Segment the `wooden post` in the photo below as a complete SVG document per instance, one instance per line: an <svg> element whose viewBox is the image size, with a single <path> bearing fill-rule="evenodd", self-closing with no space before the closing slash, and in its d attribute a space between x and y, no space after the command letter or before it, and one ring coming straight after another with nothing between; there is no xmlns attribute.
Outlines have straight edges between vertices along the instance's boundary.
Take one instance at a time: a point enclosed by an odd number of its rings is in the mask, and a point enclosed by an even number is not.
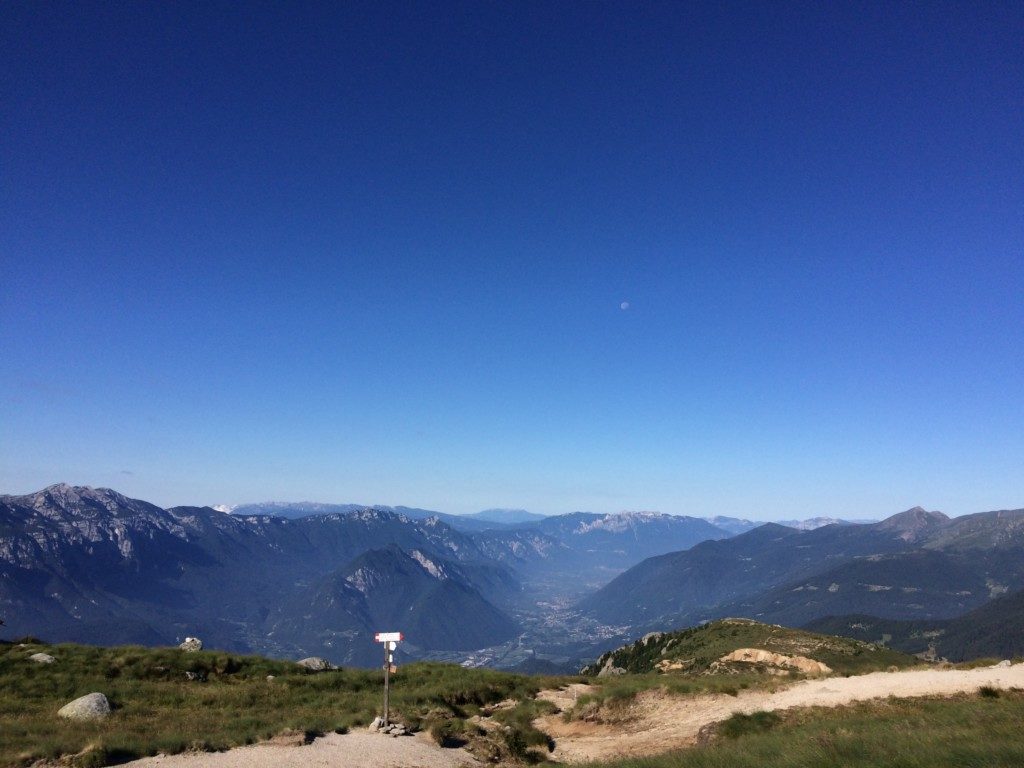
<svg viewBox="0 0 1024 768"><path fill-rule="evenodd" d="M389 690L390 658L389 643L383 642L384 652L384 710L383 719L384 727L389 726Z"/></svg>
<svg viewBox="0 0 1024 768"><path fill-rule="evenodd" d="M376 642L381 642L384 650L384 698L383 727L387 727L390 723L389 702L389 696L390 674L393 660L392 651L397 647L397 643L401 641L403 637L401 632L377 632L374 638Z"/></svg>

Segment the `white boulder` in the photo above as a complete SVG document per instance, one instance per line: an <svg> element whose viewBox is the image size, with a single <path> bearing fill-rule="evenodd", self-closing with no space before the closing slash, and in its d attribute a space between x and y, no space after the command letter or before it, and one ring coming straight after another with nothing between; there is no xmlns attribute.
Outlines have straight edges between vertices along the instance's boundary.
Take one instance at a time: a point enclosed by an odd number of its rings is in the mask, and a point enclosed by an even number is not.
<svg viewBox="0 0 1024 768"><path fill-rule="evenodd" d="M317 672L322 671L326 671L336 669L336 667L325 659L318 657L309 657L298 661L297 664L309 670Z"/></svg>
<svg viewBox="0 0 1024 768"><path fill-rule="evenodd" d="M58 711L59 716L67 719L83 721L104 719L110 714L111 708L107 698L103 693L94 692L81 697L70 702Z"/></svg>

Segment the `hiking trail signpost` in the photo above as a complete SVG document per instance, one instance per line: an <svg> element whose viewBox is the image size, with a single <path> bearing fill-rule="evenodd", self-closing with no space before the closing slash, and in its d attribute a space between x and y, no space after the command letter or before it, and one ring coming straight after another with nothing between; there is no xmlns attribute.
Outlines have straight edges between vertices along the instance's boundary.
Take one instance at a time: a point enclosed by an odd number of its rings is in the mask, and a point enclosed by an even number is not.
<svg viewBox="0 0 1024 768"><path fill-rule="evenodd" d="M393 654L403 637L401 632L377 632L374 641L382 643L384 650L384 699L383 722L384 727L389 726L389 680L390 674L397 671L397 667L393 665L394 658Z"/></svg>

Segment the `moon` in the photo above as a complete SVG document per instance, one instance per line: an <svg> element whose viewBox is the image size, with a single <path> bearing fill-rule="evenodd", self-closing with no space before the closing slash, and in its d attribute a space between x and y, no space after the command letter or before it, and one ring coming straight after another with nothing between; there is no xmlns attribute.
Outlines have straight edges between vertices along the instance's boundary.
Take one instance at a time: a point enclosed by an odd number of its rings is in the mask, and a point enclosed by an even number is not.
<svg viewBox="0 0 1024 768"><path fill-rule="evenodd" d="M620 309L623 310L628 310L631 304L627 301L623 301L620 305Z"/></svg>

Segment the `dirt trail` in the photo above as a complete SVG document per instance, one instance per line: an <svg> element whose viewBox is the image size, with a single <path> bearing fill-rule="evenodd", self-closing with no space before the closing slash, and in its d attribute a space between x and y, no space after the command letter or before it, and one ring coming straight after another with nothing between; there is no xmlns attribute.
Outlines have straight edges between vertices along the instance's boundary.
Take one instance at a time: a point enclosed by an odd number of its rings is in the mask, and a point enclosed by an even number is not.
<svg viewBox="0 0 1024 768"><path fill-rule="evenodd" d="M198 753L147 758L123 764L132 768L467 768L483 766L462 749L442 749L425 736L392 737L369 732L355 732L345 735L329 734L305 746L282 746L264 744L242 747L219 753Z"/></svg>
<svg viewBox="0 0 1024 768"><path fill-rule="evenodd" d="M641 693L617 723L564 722L558 713L537 719L536 725L554 738L557 745L552 758L561 762L581 762L628 756L652 755L692 745L702 726L728 718L733 713L815 706L836 706L888 696L911 697L972 692L983 686L1001 688L1024 687L1024 663L1008 667L993 667L970 670L939 670L935 669L874 673L846 678L828 678L804 681L777 692L742 691L739 696L719 695L671 696L655 691ZM571 707L576 696L587 692L588 686L575 685L566 690L542 692L541 697L554 702L561 710Z"/></svg>

